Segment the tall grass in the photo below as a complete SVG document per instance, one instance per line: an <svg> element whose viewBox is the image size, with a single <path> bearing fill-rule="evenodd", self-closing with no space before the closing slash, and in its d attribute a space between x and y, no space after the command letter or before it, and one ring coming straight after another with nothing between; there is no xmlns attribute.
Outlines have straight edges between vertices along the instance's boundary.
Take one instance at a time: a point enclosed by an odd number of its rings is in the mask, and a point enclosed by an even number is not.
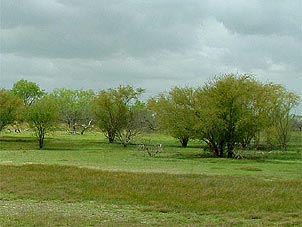
<svg viewBox="0 0 302 227"><path fill-rule="evenodd" d="M172 212L180 213L211 214L224 215L230 213L236 213L248 220L256 217L260 219L267 219L266 215L273 216L278 215L281 221L288 216L295 216L302 213L301 179L287 180L267 180L254 177L215 176L199 175L181 175L150 173L115 172L72 167L68 167L52 165L24 165L22 166L0 166L1 191L2 201L6 197L21 200L48 201L58 201L71 203L93 201L97 203L130 205L142 207L142 211L167 213ZM291 224L302 224L302 219L293 219Z"/></svg>

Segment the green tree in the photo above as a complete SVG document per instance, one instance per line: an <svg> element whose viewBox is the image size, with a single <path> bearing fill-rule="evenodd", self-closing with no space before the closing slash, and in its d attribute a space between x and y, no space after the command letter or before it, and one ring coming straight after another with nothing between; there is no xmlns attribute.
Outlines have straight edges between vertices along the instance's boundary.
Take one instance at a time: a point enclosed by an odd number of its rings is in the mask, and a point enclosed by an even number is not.
<svg viewBox="0 0 302 227"><path fill-rule="evenodd" d="M228 157L232 157L235 146L239 144L245 147L250 143L251 139L255 137L258 131L264 127L267 121L267 117L266 98L270 98L269 94L266 90L264 85L257 81L251 75L239 75L229 74L216 78L197 90L196 95L196 114L200 119L196 125L196 131L199 132L199 137L207 143L211 151L213 151L215 155L222 157L226 149Z"/></svg>
<svg viewBox="0 0 302 227"><path fill-rule="evenodd" d="M144 90L140 88L136 89L129 85L127 86L120 86L115 89L102 90L94 100L93 110L98 121L98 125L108 139L109 143L113 143L118 134L119 141L126 145L130 142L130 138L134 135L134 128L138 127L134 124L135 114L135 109L138 105L139 97L143 92Z"/></svg>
<svg viewBox="0 0 302 227"><path fill-rule="evenodd" d="M148 102L148 108L152 110L156 113L156 117L160 129L166 132L173 137L178 139L183 147L187 147L187 145L190 139L194 138L195 134L194 127L196 120L195 111L193 107L194 98L194 89L187 87L185 88L175 87L167 94L160 94L158 97L149 99Z"/></svg>
<svg viewBox="0 0 302 227"><path fill-rule="evenodd" d="M17 118L17 116L22 107L22 100L21 100L17 97L11 94L11 92L7 90L3 89L1 89L0 92L0 131L2 131L5 126L14 122Z"/></svg>
<svg viewBox="0 0 302 227"><path fill-rule="evenodd" d="M127 110L124 117L125 121L123 126L116 130L116 138L123 146L127 146L131 142L133 138L146 131L152 127L150 124L149 117L150 112L147 109L144 103L143 103L138 100L133 104L129 105L128 104Z"/></svg>
<svg viewBox="0 0 302 227"><path fill-rule="evenodd" d="M27 113L27 120L30 126L34 131L36 136L38 139L40 148L43 148L44 144L44 140L46 133L47 133L52 130L58 119L58 110L56 102L51 96L47 95L35 102L28 108Z"/></svg>
<svg viewBox="0 0 302 227"><path fill-rule="evenodd" d="M195 97L195 113L198 119L195 123L194 127L196 131L196 137L206 142L210 151L214 153L218 157L223 157L226 142L225 133L225 125L223 119L219 116L221 116L221 111L216 104L212 103L215 98L211 96L209 90L203 87L196 90Z"/></svg>
<svg viewBox="0 0 302 227"><path fill-rule="evenodd" d="M14 84L12 89L12 93L23 100L25 106L29 106L33 104L36 100L40 98L45 94L43 90L41 90L39 86L36 83L32 82L22 79Z"/></svg>
<svg viewBox="0 0 302 227"><path fill-rule="evenodd" d="M287 147L287 144L290 138L290 133L292 129L294 122L294 116L291 112L294 107L298 105L299 101L299 96L292 92L287 91L283 86L279 85L275 85L271 84L270 89L271 98L269 104L268 102L269 109L268 111L270 120L268 129L270 133L268 136L273 137L273 141L275 140L279 145L282 150L285 151Z"/></svg>
<svg viewBox="0 0 302 227"><path fill-rule="evenodd" d="M82 90L60 89L55 89L52 94L57 101L59 109L60 119L68 125L70 131L76 132L76 127L79 126L81 127L81 134L85 133L84 132L91 123L92 119L91 109L92 101L95 95L95 93L91 90Z"/></svg>

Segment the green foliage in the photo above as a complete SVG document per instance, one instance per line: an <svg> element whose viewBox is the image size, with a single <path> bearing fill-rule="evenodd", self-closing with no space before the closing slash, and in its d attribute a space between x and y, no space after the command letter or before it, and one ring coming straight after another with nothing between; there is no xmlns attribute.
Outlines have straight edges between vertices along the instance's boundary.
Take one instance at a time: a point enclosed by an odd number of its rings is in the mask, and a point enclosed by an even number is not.
<svg viewBox="0 0 302 227"><path fill-rule="evenodd" d="M76 131L76 126L88 125L86 124L92 120L91 107L93 99L95 95L92 90L86 90L88 91L82 90L60 89L55 89L51 95L55 97L59 108L59 112L61 120L69 126L69 130ZM85 128L84 126L81 133L83 134Z"/></svg>
<svg viewBox="0 0 302 227"><path fill-rule="evenodd" d="M44 95L44 91L40 89L40 88L36 83L32 82L22 79L14 84L12 89L12 93L23 100L25 106L29 106L35 102L38 99Z"/></svg>
<svg viewBox="0 0 302 227"><path fill-rule="evenodd" d="M277 126L277 122L287 117L295 102L292 98L294 94L285 91L284 87L270 84L264 84L257 81L250 75L236 75L231 74L216 78L208 83L203 87L199 88L196 94L196 112L199 119L196 125L196 129L199 134L199 138L205 141L213 152L218 156L222 157L227 149L228 157L232 157L235 147L239 145L245 148L250 144L251 140L256 138L259 132L269 127L269 125ZM280 97L288 97L286 100ZM278 113L282 112L282 117ZM285 128L289 129L288 124ZM275 119L272 123L271 119Z"/></svg>
<svg viewBox="0 0 302 227"><path fill-rule="evenodd" d="M196 118L195 111L193 108L194 94L194 90L191 88L183 88L175 87L166 95L161 93L158 97L149 99L148 104L148 108L152 110L156 113L156 120L158 121L159 127L162 131L167 132L167 133L180 141L183 147L187 147L188 141L193 138L194 138L196 134L194 130L194 126L196 123Z"/></svg>
<svg viewBox="0 0 302 227"><path fill-rule="evenodd" d="M11 92L7 90L1 89L0 92L0 131L2 131L5 126L14 122L17 118L18 114L20 114L20 111L22 107L22 100L21 100L17 97L11 94Z"/></svg>
<svg viewBox="0 0 302 227"><path fill-rule="evenodd" d="M139 100L139 96L145 91L141 88L135 89L131 86L120 86L116 89L102 90L99 94L94 101L93 110L97 119L100 128L108 139L109 143L113 143L116 138L118 139L120 143L126 146L130 143L132 138L140 132L145 127L144 114L144 106Z"/></svg>
<svg viewBox="0 0 302 227"><path fill-rule="evenodd" d="M33 130L34 130L37 137L39 141L39 147L43 149L45 134L53 129L53 127L57 121L58 119L58 109L55 101L52 97L48 96L44 96L43 98L37 101L30 106L27 112L27 120Z"/></svg>
<svg viewBox="0 0 302 227"><path fill-rule="evenodd" d="M81 135L92 125L94 120L111 143L117 141L125 146L131 143L134 137L143 132L156 128L178 139L183 147L187 147L189 140L198 139L205 142L212 153L222 158L226 153L231 158L235 149L248 149L252 142L255 147L260 146L260 133L267 135L266 144L272 147L278 146L285 151L290 138L290 130L293 126L299 127L297 120L292 117L291 110L299 103L299 97L294 93L287 91L284 87L270 83L261 83L248 74L241 75L227 74L216 78L196 89L189 87L182 88L178 87L172 88L168 94L161 93L157 97L149 98L147 107L139 99L140 95L145 91L141 88L135 89L131 86L120 86L114 89L101 90L97 96L90 90L55 89L51 95L55 99L58 106L60 120L68 124L70 132L75 133L77 128L81 126ZM39 100L44 94L37 84L26 80L20 80L14 84L12 91L14 95L21 98L26 106L25 110ZM2 108L0 129L14 120L16 110ZM9 103L1 101L3 106Z"/></svg>
<svg viewBox="0 0 302 227"><path fill-rule="evenodd" d="M299 102L299 96L293 93L288 91L280 85L270 85L271 89L270 88L271 99L269 105L269 125L266 130L270 133L266 133L267 139L272 141L276 144L278 144L283 151L285 151L290 138L290 133L292 129L294 122L294 116L291 111Z"/></svg>

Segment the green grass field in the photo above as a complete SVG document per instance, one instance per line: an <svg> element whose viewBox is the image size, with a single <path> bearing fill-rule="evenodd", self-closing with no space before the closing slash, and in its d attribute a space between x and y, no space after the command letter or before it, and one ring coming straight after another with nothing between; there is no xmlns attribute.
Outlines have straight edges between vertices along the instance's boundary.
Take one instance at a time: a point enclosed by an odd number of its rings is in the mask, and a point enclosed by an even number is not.
<svg viewBox="0 0 302 227"><path fill-rule="evenodd" d="M191 142L188 148L182 149L175 140L167 136L151 134L136 140L138 144L142 142L154 145L161 143L164 151L152 158L144 151L139 151L136 144L125 148L118 144L108 144L105 138L99 133L88 133L84 135L68 135L59 132L48 136L45 142L45 148L40 151L34 137L29 133L0 133L0 226L302 226L302 134L297 132L293 136L288 151L283 153L277 150L267 151L245 151L246 159L224 159L214 158L204 150L198 141Z"/></svg>

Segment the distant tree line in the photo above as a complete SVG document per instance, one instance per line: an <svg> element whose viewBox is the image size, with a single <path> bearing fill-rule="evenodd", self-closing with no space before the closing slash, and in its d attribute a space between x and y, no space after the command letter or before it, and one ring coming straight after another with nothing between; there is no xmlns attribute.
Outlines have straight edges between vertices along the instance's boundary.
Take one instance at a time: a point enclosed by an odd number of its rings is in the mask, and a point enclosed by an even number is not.
<svg viewBox="0 0 302 227"><path fill-rule="evenodd" d="M301 116L294 116L291 111L299 102L299 96L280 85L271 83L263 83L258 81L251 75L242 75L226 74L212 79L202 86L196 88L190 87L174 87L167 93L162 93L144 102L139 99L145 90L128 85L102 90L97 94L91 90L54 89L51 93L46 93L36 83L25 80L16 81L11 90L0 89L0 132L8 125L25 122L34 130L39 142L39 147L43 148L45 135L60 123L66 125L69 133L77 133L78 131L82 134L93 125L97 125L107 138L109 143L118 142L124 146L130 144L135 136L150 130L159 130L172 136L180 141L182 147L186 147L191 139L197 139L205 142L209 150L218 157L232 157L235 148L249 148L253 142L256 147L260 142L260 135L264 136L266 144L278 145L282 150L286 149L290 136L291 129L294 127L301 131L302 125Z"/></svg>

